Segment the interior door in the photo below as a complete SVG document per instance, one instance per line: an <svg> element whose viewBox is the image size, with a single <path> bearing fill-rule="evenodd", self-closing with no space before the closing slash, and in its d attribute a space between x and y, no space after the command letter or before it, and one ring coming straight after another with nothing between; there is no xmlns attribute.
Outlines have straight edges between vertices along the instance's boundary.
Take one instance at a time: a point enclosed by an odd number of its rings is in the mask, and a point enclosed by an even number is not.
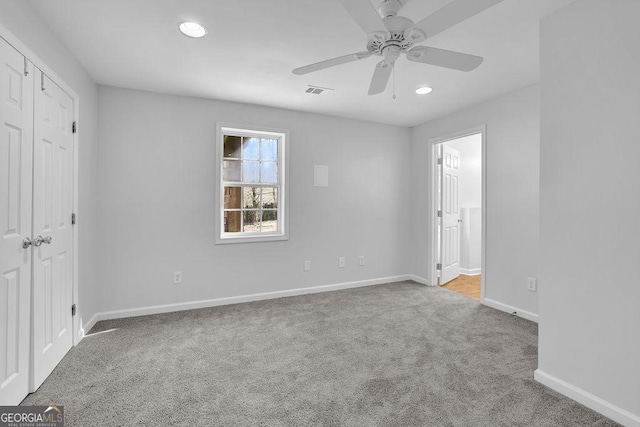
<svg viewBox="0 0 640 427"><path fill-rule="evenodd" d="M36 70L36 82L34 102L33 211L33 306L33 376L32 391L38 388L72 346L72 294L73 266L71 218L72 214L73 164L73 109L72 98L39 70Z"/></svg>
<svg viewBox="0 0 640 427"><path fill-rule="evenodd" d="M29 242L31 237L32 189L33 87L33 67L21 54L0 38L0 123L2 127L0 134L0 405L17 405L29 391L29 363L31 280L31 248Z"/></svg>
<svg viewBox="0 0 640 427"><path fill-rule="evenodd" d="M460 152L444 144L442 156L442 209L441 232L441 261L442 267L441 271L440 284L443 285L459 276L460 272L460 266L459 262L460 254L460 230L459 195L458 191L459 185L460 157Z"/></svg>

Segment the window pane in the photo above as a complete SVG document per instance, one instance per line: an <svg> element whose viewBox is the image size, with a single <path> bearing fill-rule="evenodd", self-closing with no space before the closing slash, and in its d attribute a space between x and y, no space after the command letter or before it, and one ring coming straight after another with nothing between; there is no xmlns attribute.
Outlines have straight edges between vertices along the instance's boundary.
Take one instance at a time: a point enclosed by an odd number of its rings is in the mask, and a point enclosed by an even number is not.
<svg viewBox="0 0 640 427"><path fill-rule="evenodd" d="M278 205L277 192L277 188L262 188L262 209L277 209Z"/></svg>
<svg viewBox="0 0 640 427"><path fill-rule="evenodd" d="M224 157L229 157L240 158L241 137L225 135L224 138Z"/></svg>
<svg viewBox="0 0 640 427"><path fill-rule="evenodd" d="M243 211L243 217L244 221L243 228L243 232L260 232L260 211L255 211Z"/></svg>
<svg viewBox="0 0 640 427"><path fill-rule="evenodd" d="M278 232L277 210L262 210L262 226L261 231L266 233L273 232Z"/></svg>
<svg viewBox="0 0 640 427"><path fill-rule="evenodd" d="M276 161L278 157L276 156L278 155L277 151L278 147L277 140L267 139L262 139L261 142L262 146L261 147L261 160L265 160Z"/></svg>
<svg viewBox="0 0 640 427"><path fill-rule="evenodd" d="M260 187L243 187L243 209L258 209L260 205Z"/></svg>
<svg viewBox="0 0 640 427"><path fill-rule="evenodd" d="M240 209L241 205L241 187L224 187L224 209Z"/></svg>
<svg viewBox="0 0 640 427"><path fill-rule="evenodd" d="M240 232L241 224L241 211L224 211L224 232Z"/></svg>
<svg viewBox="0 0 640 427"><path fill-rule="evenodd" d="M257 138L244 138L243 147L243 159L252 159L259 160L259 154L260 140Z"/></svg>
<svg viewBox="0 0 640 427"><path fill-rule="evenodd" d="M259 182L259 177L260 163L257 161L243 161L243 177L242 182Z"/></svg>
<svg viewBox="0 0 640 427"><path fill-rule="evenodd" d="M262 162L261 165L261 173L260 182L265 183L273 183L277 182L277 163L273 162Z"/></svg>
<svg viewBox="0 0 640 427"><path fill-rule="evenodd" d="M240 181L241 170L240 165L240 161L236 160L223 160L223 180L228 181Z"/></svg>

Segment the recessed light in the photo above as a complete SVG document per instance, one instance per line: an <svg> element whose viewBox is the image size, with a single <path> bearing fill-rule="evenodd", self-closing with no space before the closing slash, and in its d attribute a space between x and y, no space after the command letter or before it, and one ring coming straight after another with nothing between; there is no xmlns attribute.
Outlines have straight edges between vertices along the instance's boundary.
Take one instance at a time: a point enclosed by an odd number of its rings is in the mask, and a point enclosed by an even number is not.
<svg viewBox="0 0 640 427"><path fill-rule="evenodd" d="M424 87L420 87L415 90L416 94L422 95L431 93L433 89L431 87L423 86Z"/></svg>
<svg viewBox="0 0 640 427"><path fill-rule="evenodd" d="M205 27L195 22L188 21L184 21L179 23L179 30L187 36L195 38L199 38L203 37L208 33Z"/></svg>

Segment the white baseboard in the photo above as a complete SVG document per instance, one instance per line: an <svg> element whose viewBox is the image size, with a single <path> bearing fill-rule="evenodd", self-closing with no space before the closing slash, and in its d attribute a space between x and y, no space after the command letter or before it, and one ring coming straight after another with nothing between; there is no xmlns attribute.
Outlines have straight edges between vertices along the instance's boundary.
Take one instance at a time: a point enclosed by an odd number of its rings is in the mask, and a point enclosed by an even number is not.
<svg viewBox="0 0 640 427"><path fill-rule="evenodd" d="M214 299L145 307L111 311L98 313L87 323L92 325L97 321L155 314L234 304L301 295L318 293L353 288L410 280L425 284L424 279L411 275L400 275L388 277L335 284L316 286L312 287L261 293Z"/></svg>
<svg viewBox="0 0 640 427"><path fill-rule="evenodd" d="M83 324L82 325L80 329L81 337L82 338L88 334L91 329L97 323L99 315L99 312L98 314L94 314L89 321Z"/></svg>
<svg viewBox="0 0 640 427"><path fill-rule="evenodd" d="M460 268L460 272L461 274L473 276L474 275L480 275L481 273L481 268L477 268L471 269Z"/></svg>
<svg viewBox="0 0 640 427"><path fill-rule="evenodd" d="M562 380L539 369L534 372L534 379L540 383L558 392L595 411L627 427L640 427L640 417L575 386Z"/></svg>
<svg viewBox="0 0 640 427"><path fill-rule="evenodd" d="M409 274L408 276L407 274L407 279L427 286L435 286L434 284L430 284L427 279L426 279L422 277L411 274Z"/></svg>
<svg viewBox="0 0 640 427"><path fill-rule="evenodd" d="M508 305L488 298L484 298L481 302L483 304L490 307L510 314L514 314L519 317L538 323L538 314L537 314Z"/></svg>

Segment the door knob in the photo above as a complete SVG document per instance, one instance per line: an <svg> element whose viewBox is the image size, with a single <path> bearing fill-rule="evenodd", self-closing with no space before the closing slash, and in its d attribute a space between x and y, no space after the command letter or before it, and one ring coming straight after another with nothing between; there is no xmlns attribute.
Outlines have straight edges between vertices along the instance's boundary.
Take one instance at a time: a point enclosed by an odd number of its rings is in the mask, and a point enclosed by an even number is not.
<svg viewBox="0 0 640 427"><path fill-rule="evenodd" d="M34 246L38 247L42 245L43 243L47 244L51 244L52 240L52 237L50 236L44 237L40 235L37 235L33 244Z"/></svg>
<svg viewBox="0 0 640 427"><path fill-rule="evenodd" d="M23 249L27 249L32 243L31 239L29 237L25 237L22 241L22 245Z"/></svg>

